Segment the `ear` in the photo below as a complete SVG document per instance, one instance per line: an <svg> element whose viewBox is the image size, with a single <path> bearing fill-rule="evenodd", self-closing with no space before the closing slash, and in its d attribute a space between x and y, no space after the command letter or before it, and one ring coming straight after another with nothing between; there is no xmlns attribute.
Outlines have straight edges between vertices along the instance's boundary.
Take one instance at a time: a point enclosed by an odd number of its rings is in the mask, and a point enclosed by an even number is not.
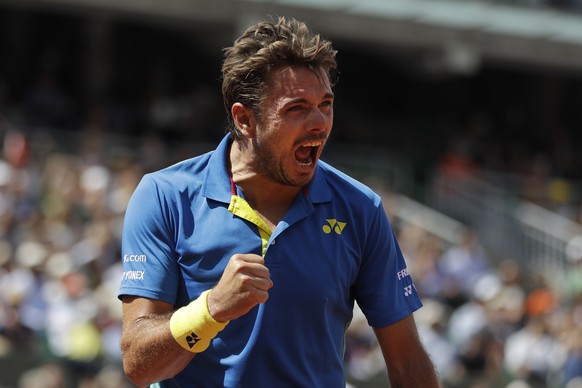
<svg viewBox="0 0 582 388"><path fill-rule="evenodd" d="M232 105L231 112L234 122L241 134L246 138L250 138L254 136L255 130L255 121L254 114L251 109L249 109L241 103L238 102Z"/></svg>

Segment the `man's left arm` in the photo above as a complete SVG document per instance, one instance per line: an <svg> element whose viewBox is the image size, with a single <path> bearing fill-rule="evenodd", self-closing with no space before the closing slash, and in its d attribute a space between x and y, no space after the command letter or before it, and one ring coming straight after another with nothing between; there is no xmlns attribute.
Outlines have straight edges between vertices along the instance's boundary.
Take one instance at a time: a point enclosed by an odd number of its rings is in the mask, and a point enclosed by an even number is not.
<svg viewBox="0 0 582 388"><path fill-rule="evenodd" d="M411 387L436 388L440 387L434 365L420 340L413 315L410 315L405 318L391 325L380 328L373 328L382 351L386 364L388 373L388 377L392 388L404 388Z"/></svg>

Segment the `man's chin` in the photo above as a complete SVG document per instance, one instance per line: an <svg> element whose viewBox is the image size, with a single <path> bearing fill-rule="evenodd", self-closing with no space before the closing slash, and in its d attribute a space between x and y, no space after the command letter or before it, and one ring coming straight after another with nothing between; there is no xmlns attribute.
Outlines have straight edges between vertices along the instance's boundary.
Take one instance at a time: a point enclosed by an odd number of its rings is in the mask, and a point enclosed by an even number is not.
<svg viewBox="0 0 582 388"><path fill-rule="evenodd" d="M293 184L294 186L303 187L309 184L313 178L314 176L315 170L312 171L308 173L305 173L301 174L295 178Z"/></svg>

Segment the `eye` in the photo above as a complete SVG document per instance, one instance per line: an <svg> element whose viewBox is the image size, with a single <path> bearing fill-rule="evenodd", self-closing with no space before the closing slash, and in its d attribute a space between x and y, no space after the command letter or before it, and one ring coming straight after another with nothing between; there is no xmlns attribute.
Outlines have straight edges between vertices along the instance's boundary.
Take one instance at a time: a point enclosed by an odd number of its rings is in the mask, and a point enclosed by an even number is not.
<svg viewBox="0 0 582 388"><path fill-rule="evenodd" d="M331 108L333 105L333 101L331 100L324 100L320 105L321 108Z"/></svg>
<svg viewBox="0 0 582 388"><path fill-rule="evenodd" d="M289 111L299 111L303 109L303 106L301 105L294 105L290 107L289 106Z"/></svg>

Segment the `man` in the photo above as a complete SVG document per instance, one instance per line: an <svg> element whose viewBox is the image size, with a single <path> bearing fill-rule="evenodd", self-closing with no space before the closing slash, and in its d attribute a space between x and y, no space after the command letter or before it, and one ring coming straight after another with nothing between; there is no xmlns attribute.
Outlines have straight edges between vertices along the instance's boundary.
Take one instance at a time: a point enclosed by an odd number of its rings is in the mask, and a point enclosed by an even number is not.
<svg viewBox="0 0 582 388"><path fill-rule="evenodd" d="M229 115L229 133L216 150L143 177L127 208L122 247L124 270L120 294L123 304L123 330L121 344L125 374L138 386L189 387L345 387L343 356L345 335L356 300L376 333L385 358L390 381L393 387L438 387L433 365L419 340L412 314L421 304L378 196L368 188L319 160L332 127L336 54L330 42L311 32L303 22L280 17L276 22L262 22L250 27L226 50L222 69L224 102Z"/></svg>

